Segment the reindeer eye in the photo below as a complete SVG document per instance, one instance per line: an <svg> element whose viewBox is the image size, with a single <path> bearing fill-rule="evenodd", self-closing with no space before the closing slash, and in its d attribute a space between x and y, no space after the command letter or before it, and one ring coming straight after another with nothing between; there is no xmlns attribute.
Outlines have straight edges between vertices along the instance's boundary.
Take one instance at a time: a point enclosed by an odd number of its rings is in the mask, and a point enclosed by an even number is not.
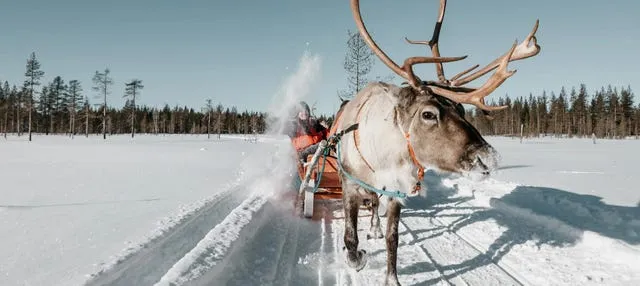
<svg viewBox="0 0 640 286"><path fill-rule="evenodd" d="M435 120L437 119L437 115L434 113L430 111L424 111L422 114L422 118L425 120Z"/></svg>

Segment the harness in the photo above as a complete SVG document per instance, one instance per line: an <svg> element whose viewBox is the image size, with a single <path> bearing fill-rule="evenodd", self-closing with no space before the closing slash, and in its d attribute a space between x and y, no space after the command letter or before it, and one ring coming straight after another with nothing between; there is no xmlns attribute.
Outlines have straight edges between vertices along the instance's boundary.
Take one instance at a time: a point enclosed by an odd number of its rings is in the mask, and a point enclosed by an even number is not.
<svg viewBox="0 0 640 286"><path fill-rule="evenodd" d="M388 191L385 186L381 189L376 188L356 178L347 172L342 165L341 160L341 142L342 136L346 133L353 131L355 147L362 159L370 170L375 173L375 171L360 151L358 141L359 143L358 128L360 123L356 123L337 133L332 135L328 138L328 142L322 151L323 161L320 174L313 190L313 194L317 192L325 167L327 157L332 149L336 151L337 155L337 164L340 171L344 174L346 178L354 182L366 190L379 194L380 196L385 195L391 197L402 198L406 198L407 194L398 190L392 191ZM414 194L421 189L421 182L424 177L424 168L417 159L413 147L412 148L410 133L403 130L401 122L398 117L398 112L394 109L396 116L395 121L398 127L404 136L407 143L407 147L413 164L418 168L417 173L418 181L411 194ZM360 114L363 107L370 97L368 97L361 105L358 110L356 118L358 122L360 121Z"/></svg>

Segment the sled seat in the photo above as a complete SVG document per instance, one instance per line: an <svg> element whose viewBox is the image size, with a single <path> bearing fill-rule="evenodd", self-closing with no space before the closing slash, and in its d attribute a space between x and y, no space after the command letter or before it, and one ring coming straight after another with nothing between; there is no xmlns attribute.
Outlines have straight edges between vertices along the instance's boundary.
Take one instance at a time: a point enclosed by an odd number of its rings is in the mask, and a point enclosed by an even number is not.
<svg viewBox="0 0 640 286"><path fill-rule="evenodd" d="M338 171L337 160L333 157L327 156L324 169L320 183L320 188L331 189L341 189L341 183ZM314 168L312 178L317 179L319 174L322 170L322 166L324 159L320 158L318 162ZM311 160L312 156L311 154L306 160Z"/></svg>
<svg viewBox="0 0 640 286"><path fill-rule="evenodd" d="M315 197L319 199L338 199L342 197L341 181L339 176L337 162L334 157L327 157L326 160L324 170L320 179L320 183L318 187L318 192L315 193ZM311 178L316 182L320 176L320 172L322 171L322 166L324 159L319 158L317 163L311 171ZM300 178L304 178L304 175L310 166L303 167L300 163L298 171ZM308 155L307 162L312 160L313 155Z"/></svg>

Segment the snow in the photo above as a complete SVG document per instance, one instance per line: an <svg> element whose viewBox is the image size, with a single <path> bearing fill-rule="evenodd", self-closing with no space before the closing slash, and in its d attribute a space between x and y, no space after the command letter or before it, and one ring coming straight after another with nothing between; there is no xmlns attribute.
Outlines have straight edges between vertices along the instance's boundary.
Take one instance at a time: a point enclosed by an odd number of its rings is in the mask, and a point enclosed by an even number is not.
<svg viewBox="0 0 640 286"><path fill-rule="evenodd" d="M640 140L608 140L598 139L594 145L592 139L564 139L546 138L525 139L521 145L518 139L507 140L503 138L496 140L488 139L502 154L509 154L503 158L501 170L494 178L504 181L511 181L526 185L543 186L560 190L569 190L573 193L595 196L602 198L602 203L613 205L636 207L640 201L640 193L637 188L638 180L636 167L640 161Z"/></svg>
<svg viewBox="0 0 640 286"><path fill-rule="evenodd" d="M223 258L233 242L239 237L239 233L250 221L254 213L261 208L265 202L264 198L258 196L254 196L244 202L230 213L225 220L214 228L188 253L171 268L160 280L156 285L172 285L181 284L199 277Z"/></svg>
<svg viewBox="0 0 640 286"><path fill-rule="evenodd" d="M0 232L2 239L0 269L0 285L56 285L107 284L119 274L134 282L136 273L146 277L139 285L205 284L212 279L225 279L227 286L281 282L368 285L383 282L386 256L384 239L367 240L365 236L369 221L367 211L361 211L359 226L360 247L368 252L368 264L359 273L347 268L343 262L341 209L338 205L325 207L333 218L313 221L295 217L284 196L293 175L286 137L262 136L252 143L241 136L225 136L221 139L187 135L160 136L140 135L134 139L124 136L114 136L105 141L98 137L39 136L31 143L11 135L0 148L2 182L0 210ZM518 140L499 137L488 137L502 155L501 170L490 179L476 182L460 177L428 172L425 181L427 193L409 200L402 214L398 269L402 285L427 284L483 285L542 284L564 285L581 284L635 285L640 281L640 211L634 167L640 156L637 151L640 141L599 141L594 145L590 140L545 138ZM127 263L145 251L154 253L145 256L153 271ZM194 243L185 246L155 247L170 236ZM188 223L197 225L198 231L180 230ZM206 225L198 219L216 217ZM387 218L382 217L383 230Z"/></svg>
<svg viewBox="0 0 640 286"><path fill-rule="evenodd" d="M82 275L94 272L102 267L100 263L113 263L109 258L123 250L132 252L138 249L141 241L162 235L163 232L204 203L209 196L227 188L231 180L223 179L236 177L238 166L230 166L225 162L236 162L242 159L243 142L233 140L207 141L193 137L167 136L141 136L132 141L126 137L112 137L105 143L97 137L71 139L57 136L43 136L30 143L24 142L24 138L9 137L0 149L2 182L0 214L0 231L3 243L0 281L2 285L29 284L76 284L85 280ZM202 146L226 152L204 152L199 150Z"/></svg>
<svg viewBox="0 0 640 286"><path fill-rule="evenodd" d="M297 216L294 204L297 186L291 145L287 137L270 135L226 135L209 139L204 135L154 135L91 137L44 136L37 133L32 143L12 134L0 143L0 285L380 285L385 280L386 254L384 239L366 239L371 214L361 209L358 226L359 248L367 251L368 263L359 273L346 266L343 239L344 222L340 201L315 203L318 219L304 219ZM407 199L399 225L398 276L402 285L640 285L640 195L636 164L640 161L640 140L607 140L540 138L520 140L512 138L487 137L503 158L497 173L485 181L473 181L457 176L427 172L424 182L426 193ZM319 78L321 58L305 52L297 69L286 80L269 108L271 115L284 116L297 101L308 98ZM277 133L282 127L281 121L268 130ZM385 230L386 218L381 217L381 226Z"/></svg>

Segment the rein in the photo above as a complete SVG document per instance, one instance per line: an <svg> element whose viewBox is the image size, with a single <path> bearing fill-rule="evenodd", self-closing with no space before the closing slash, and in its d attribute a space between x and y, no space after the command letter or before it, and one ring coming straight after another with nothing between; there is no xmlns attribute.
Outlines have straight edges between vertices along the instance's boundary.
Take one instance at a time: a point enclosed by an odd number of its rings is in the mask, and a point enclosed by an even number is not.
<svg viewBox="0 0 640 286"><path fill-rule="evenodd" d="M410 137L410 133L403 130L402 125L398 117L398 112L394 107L394 111L396 115L396 119L397 125L401 132L404 136L407 143L407 148L411 159L413 164L417 167L417 175L418 181L416 185L411 193L413 194L417 192L421 189L421 182L424 177L425 168L420 163L417 159L414 149L411 143ZM356 129L353 134L354 138L354 143L357 151L361 158L372 172L375 173L375 170L371 166L369 162L364 157L359 147L359 141L358 130ZM371 97L372 96L368 96L362 103L358 109L356 116L356 121L360 123L360 115L363 108ZM409 129L412 127L410 125Z"/></svg>
<svg viewBox="0 0 640 286"><path fill-rule="evenodd" d="M320 175L316 184L312 192L316 193L318 188L326 162L326 158L329 154L331 148L335 148L337 155L337 164L340 171L344 174L346 178L354 182L366 190L382 195L399 198L406 198L408 194L398 191L389 191L385 188L379 189L372 186L354 177L345 170L341 162L341 137L346 133L354 131L354 141L356 149L362 159L371 171L375 173L375 171L364 157L359 148L358 139L359 139L358 132L359 123L355 123L347 128L329 137L328 140L329 144L326 145L324 150L322 151L323 161ZM414 149L411 143L410 133L403 131L402 124L397 117L397 110L394 110L396 114L396 119L397 125L404 137L407 143L407 148L412 162L417 168L417 175L418 181L411 194L414 194L421 189L421 182L424 177L424 168L417 159ZM358 109L357 117L357 121L360 122L360 113L369 98L367 98Z"/></svg>
<svg viewBox="0 0 640 286"><path fill-rule="evenodd" d="M406 198L408 194L398 191L387 191L386 188L380 189L374 187L356 178L347 172L344 168L341 162L341 137L346 133L357 130L359 124L355 123L347 128L348 129L343 130L338 133L333 135L328 138L328 142L322 151L323 161L320 174L316 183L312 191L313 193L317 193L322 176L326 162L326 157L329 156L329 153L332 147L336 147L337 156L337 160L338 169L350 180L354 182L363 188L372 192L379 194L380 196L385 195L391 197L402 198Z"/></svg>

